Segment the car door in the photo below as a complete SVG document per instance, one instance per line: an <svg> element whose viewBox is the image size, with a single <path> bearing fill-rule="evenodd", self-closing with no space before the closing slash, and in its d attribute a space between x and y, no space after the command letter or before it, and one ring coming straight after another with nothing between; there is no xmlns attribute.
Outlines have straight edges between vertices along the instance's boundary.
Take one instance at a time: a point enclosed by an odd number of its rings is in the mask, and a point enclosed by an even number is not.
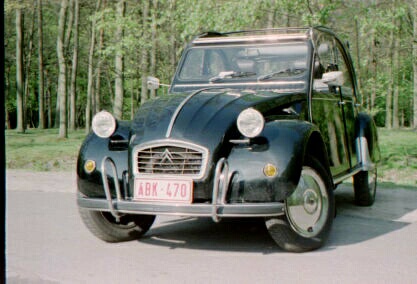
<svg viewBox="0 0 417 284"><path fill-rule="evenodd" d="M352 146L354 131L355 104L353 99L354 91L350 74L346 64L345 59L339 45L335 39L328 35L323 35L317 42L314 65L314 73L312 93L312 122L319 127L326 144L329 156L331 171L333 176L342 175L348 172L354 164L352 160L355 150ZM331 87L324 83L322 74L334 71L339 71L343 72L344 84L340 87Z"/></svg>
<svg viewBox="0 0 417 284"><path fill-rule="evenodd" d="M342 106L342 114L344 122L345 132L350 159L351 167L355 166L357 163L357 159L355 143L355 123L357 115L357 110L358 106L357 101L356 91L354 83L354 75L352 71L352 67L344 50L341 44L336 41L335 62L337 62L338 70L343 73L343 85L339 88L340 102Z"/></svg>

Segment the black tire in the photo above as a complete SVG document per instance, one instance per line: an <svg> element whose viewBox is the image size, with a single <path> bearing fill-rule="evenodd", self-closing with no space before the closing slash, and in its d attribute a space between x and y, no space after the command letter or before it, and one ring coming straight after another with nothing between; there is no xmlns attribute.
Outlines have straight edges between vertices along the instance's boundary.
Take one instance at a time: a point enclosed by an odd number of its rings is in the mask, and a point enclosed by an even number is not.
<svg viewBox="0 0 417 284"><path fill-rule="evenodd" d="M120 242L134 240L139 238L149 230L155 220L155 216L151 215L124 215L120 217L120 222L116 222L115 218L108 212L96 211L90 210L83 208L79 208L79 212L82 220L91 233L101 240L108 242Z"/></svg>
<svg viewBox="0 0 417 284"><path fill-rule="evenodd" d="M285 200L285 215L277 217L270 218L266 220L266 226L271 236L274 240L282 249L292 252L304 252L313 250L321 247L326 241L329 235L335 213L335 205L332 182L329 174L317 159L308 156L305 161L299 183L294 193Z"/></svg>
<svg viewBox="0 0 417 284"><path fill-rule="evenodd" d="M354 189L355 203L360 206L370 206L374 204L376 194L377 182L377 168L371 171L362 171L358 173L353 177L354 185Z"/></svg>

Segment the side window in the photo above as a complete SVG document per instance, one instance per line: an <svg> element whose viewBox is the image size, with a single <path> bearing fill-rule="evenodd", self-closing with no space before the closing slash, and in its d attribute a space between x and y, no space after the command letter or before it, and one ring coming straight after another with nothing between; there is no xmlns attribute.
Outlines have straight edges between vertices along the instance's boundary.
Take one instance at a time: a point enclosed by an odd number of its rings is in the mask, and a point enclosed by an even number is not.
<svg viewBox="0 0 417 284"><path fill-rule="evenodd" d="M338 71L342 71L344 76L344 82L342 88L342 93L346 96L353 96L354 92L354 87L353 87L351 75L348 67L341 51L341 48L338 44L336 51L336 60L338 67Z"/></svg>
<svg viewBox="0 0 417 284"><path fill-rule="evenodd" d="M321 92L330 92L335 90L333 89L329 89L327 85L323 84L321 81L323 73L334 71L342 71L344 76L344 82L342 88L342 93L346 96L353 96L354 89L350 72L342 52L340 45L336 43L334 39L330 37L322 37L318 42L317 52L316 54L314 68L314 90Z"/></svg>
<svg viewBox="0 0 417 284"><path fill-rule="evenodd" d="M331 37L323 37L317 41L317 45L314 66L314 90L324 93L330 93L331 91L328 86L322 82L322 77L324 73L337 70L337 64L335 60L335 53L334 42Z"/></svg>

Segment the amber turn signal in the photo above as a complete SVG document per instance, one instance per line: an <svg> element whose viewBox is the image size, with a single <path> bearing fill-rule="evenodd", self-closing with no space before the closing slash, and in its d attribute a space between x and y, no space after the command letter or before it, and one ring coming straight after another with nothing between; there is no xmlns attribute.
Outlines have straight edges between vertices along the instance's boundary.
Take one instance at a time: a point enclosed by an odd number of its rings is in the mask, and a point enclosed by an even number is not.
<svg viewBox="0 0 417 284"><path fill-rule="evenodd" d="M95 170L96 166L96 165L95 161L91 160L87 160L84 165L84 169L86 173L90 174L91 173Z"/></svg>
<svg viewBox="0 0 417 284"><path fill-rule="evenodd" d="M269 163L265 165L263 171L265 176L269 177L273 177L277 175L278 171L277 167L272 164L269 164Z"/></svg>

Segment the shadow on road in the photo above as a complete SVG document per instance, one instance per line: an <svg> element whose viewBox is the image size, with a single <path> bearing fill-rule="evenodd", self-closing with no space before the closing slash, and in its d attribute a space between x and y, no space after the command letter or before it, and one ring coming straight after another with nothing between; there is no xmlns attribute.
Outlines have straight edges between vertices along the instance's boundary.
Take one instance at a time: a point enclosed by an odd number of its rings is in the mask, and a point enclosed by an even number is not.
<svg viewBox="0 0 417 284"><path fill-rule="evenodd" d="M336 190L335 194L337 211L337 217L335 220L332 234L328 244L327 248L355 244L379 237L401 229L412 223L417 222L417 192L398 188L392 189L378 189L375 203L370 207L360 207L355 205L352 185L347 184Z"/></svg>
<svg viewBox="0 0 417 284"><path fill-rule="evenodd" d="M148 244L168 247L172 249L182 248L191 249L221 251L241 251L267 254L272 253L282 252L270 237L262 219L224 219L219 224L214 223L208 218L173 218L161 217L159 223L140 241ZM357 244L401 229L409 224L417 221L417 191L383 189L378 192L376 203L371 207L359 207L353 204L353 191L349 185L342 185L335 193L337 213L328 242L321 250L329 250L344 246Z"/></svg>
<svg viewBox="0 0 417 284"><path fill-rule="evenodd" d="M173 219L161 220L157 227L150 230L146 237L139 241L159 246L166 246L172 249L182 248L204 250L227 251L239 251L261 253L267 254L280 251L268 234L263 219L242 219L230 218L224 219L219 223L215 223L209 218L183 218L179 219Z"/></svg>

